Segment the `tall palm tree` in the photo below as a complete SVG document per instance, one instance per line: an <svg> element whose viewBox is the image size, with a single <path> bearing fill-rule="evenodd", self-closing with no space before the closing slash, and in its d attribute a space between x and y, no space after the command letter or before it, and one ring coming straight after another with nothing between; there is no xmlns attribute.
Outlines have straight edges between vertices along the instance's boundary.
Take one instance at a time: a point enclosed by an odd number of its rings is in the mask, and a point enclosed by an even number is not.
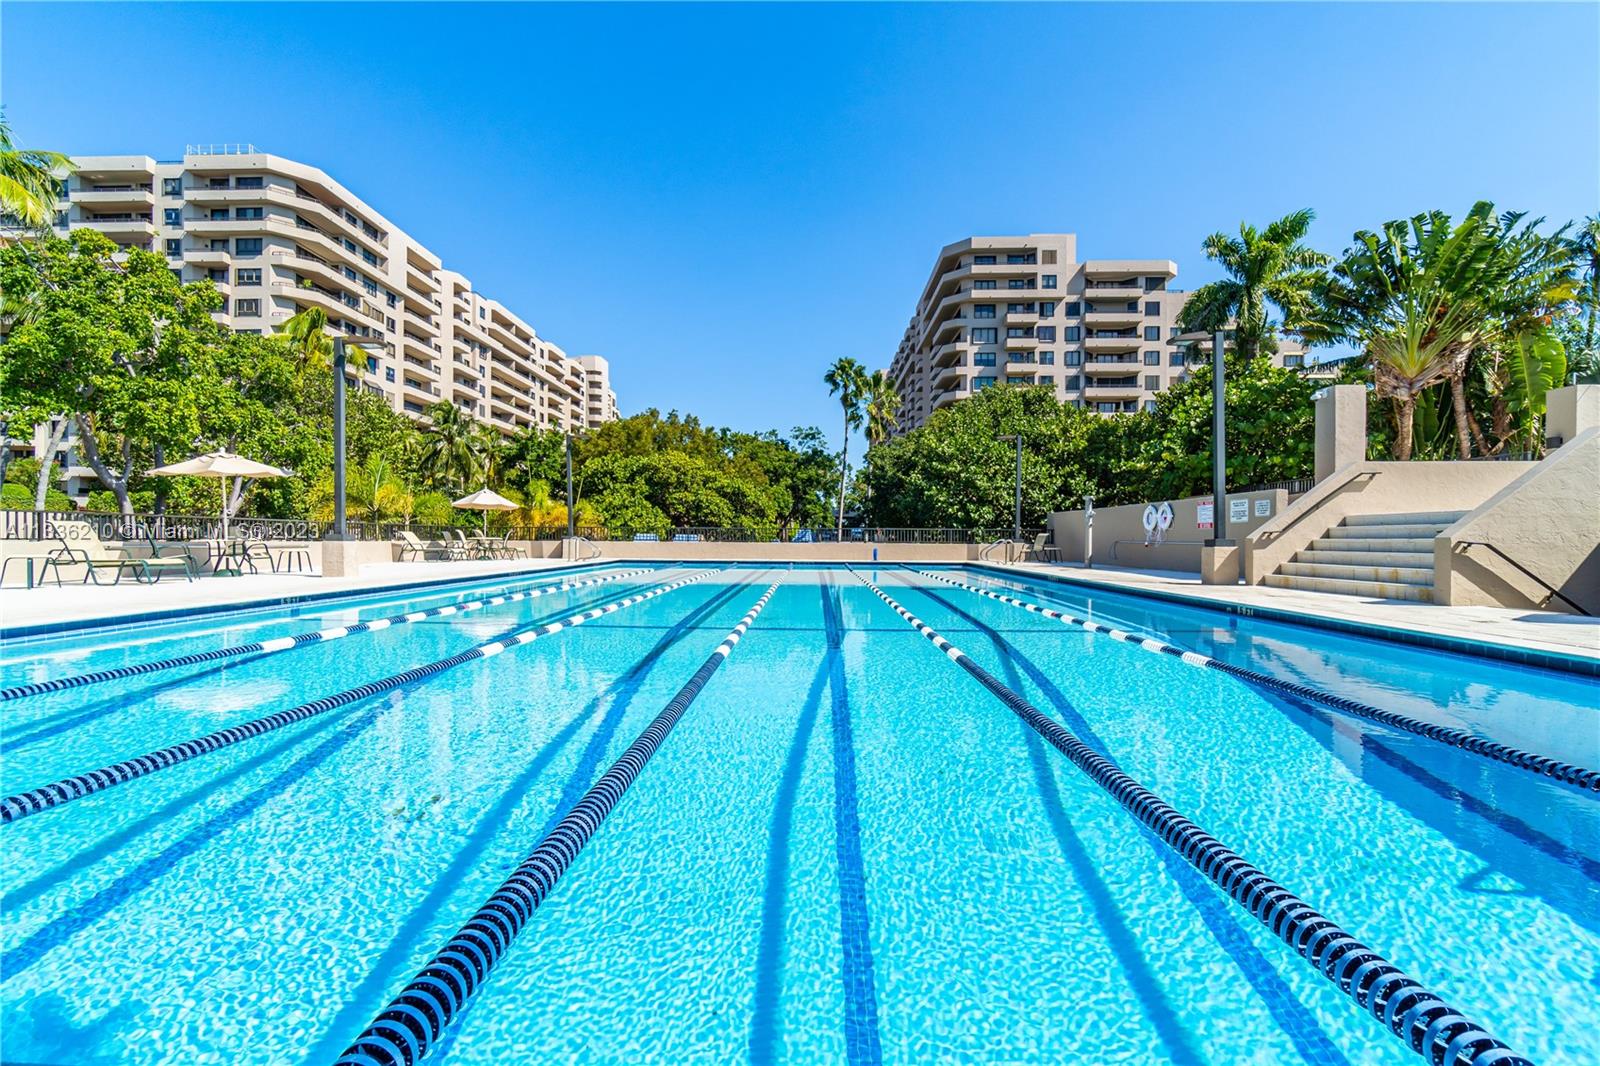
<svg viewBox="0 0 1600 1066"><path fill-rule="evenodd" d="M1241 222L1238 238L1219 231L1206 238L1202 246L1208 258L1220 264L1229 277L1203 286L1193 292L1180 313L1178 326L1185 331L1215 331L1233 323L1236 352L1245 359L1275 351L1277 325L1295 331L1306 323L1314 306L1313 291L1332 258L1310 248L1302 242L1316 214L1305 208L1272 222L1263 231ZM1275 326L1270 317L1272 307L1280 313L1281 321Z"/></svg>
<svg viewBox="0 0 1600 1066"><path fill-rule="evenodd" d="M475 421L454 403L441 401L430 406L427 412L428 425L423 434L423 444L419 462L420 469L431 485L449 490L465 490L477 479L483 468L479 448L479 439Z"/></svg>
<svg viewBox="0 0 1600 1066"><path fill-rule="evenodd" d="M24 227L37 230L47 228L54 218L59 195L60 179L77 169L70 158L61 153L45 150L16 148L9 125L0 114L0 212L13 217Z"/></svg>
<svg viewBox="0 0 1600 1066"><path fill-rule="evenodd" d="M843 411L843 433L841 450L837 516L837 533L842 540L844 503L848 468L848 445L850 432L861 425L863 396L868 380L864 366L854 358L841 357L825 372L824 381L828 386L830 395L838 395Z"/></svg>
<svg viewBox="0 0 1600 1066"><path fill-rule="evenodd" d="M1600 314L1600 214L1584 219L1572 244L1582 273L1579 292L1580 312L1585 318L1581 344L1581 357L1587 361L1595 351Z"/></svg>
<svg viewBox="0 0 1600 1066"><path fill-rule="evenodd" d="M863 393L863 405L866 433L869 447L874 447L886 442L898 424L898 410L901 404L901 397L887 373L882 370L874 370L865 382Z"/></svg>
<svg viewBox="0 0 1600 1066"><path fill-rule="evenodd" d="M333 353L332 339L327 332L328 319L325 310L313 305L300 311L285 321L279 333L286 338L295 356L299 372L304 375L314 369L331 366Z"/></svg>

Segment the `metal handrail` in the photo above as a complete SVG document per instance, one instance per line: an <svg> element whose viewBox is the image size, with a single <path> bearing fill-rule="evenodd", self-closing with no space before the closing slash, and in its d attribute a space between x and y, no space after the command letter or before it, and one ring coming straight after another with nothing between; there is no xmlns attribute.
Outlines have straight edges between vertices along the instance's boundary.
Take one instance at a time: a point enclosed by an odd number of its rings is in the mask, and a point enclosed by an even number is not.
<svg viewBox="0 0 1600 1066"><path fill-rule="evenodd" d="M1275 529L1261 529L1258 534L1264 539L1274 539L1287 531L1305 518L1321 509L1321 502L1316 506L1311 507L1297 515L1282 527ZM1324 499L1330 498L1350 484L1358 477L1374 478L1381 472L1375 470L1357 471Z"/></svg>
<svg viewBox="0 0 1600 1066"><path fill-rule="evenodd" d="M1474 540L1455 541L1455 547L1463 552L1467 547L1478 546L1487 548L1520 572L1533 580L1550 594L1541 606L1548 604L1550 597L1557 598L1569 605L1580 614L1587 617L1593 617L1592 613L1571 599L1495 545L1489 542Z"/></svg>
<svg viewBox="0 0 1600 1066"><path fill-rule="evenodd" d="M1010 537L995 540L980 550L978 556L980 561L989 561L993 550L1002 545L1022 544L1026 546L1028 542L1024 540L1020 541ZM1007 559L1009 560L1009 549Z"/></svg>
<svg viewBox="0 0 1600 1066"><path fill-rule="evenodd" d="M603 550L595 542L584 536L575 534L571 539L583 545L587 545L588 550L593 554L583 555L583 560L590 560L600 558L603 554Z"/></svg>

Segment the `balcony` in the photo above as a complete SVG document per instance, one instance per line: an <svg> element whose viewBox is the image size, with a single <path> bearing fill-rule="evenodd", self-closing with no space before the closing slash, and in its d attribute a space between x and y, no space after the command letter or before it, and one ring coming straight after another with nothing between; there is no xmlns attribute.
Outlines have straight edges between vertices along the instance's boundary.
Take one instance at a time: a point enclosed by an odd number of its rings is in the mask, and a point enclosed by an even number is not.
<svg viewBox="0 0 1600 1066"><path fill-rule="evenodd" d="M946 368L935 376L935 384L937 388L950 388L966 381L967 361L963 358L956 364Z"/></svg>
<svg viewBox="0 0 1600 1066"><path fill-rule="evenodd" d="M930 359L931 366L935 369L951 365L955 365L954 361L966 355L971 347L963 341L951 341L939 346L932 351Z"/></svg>
<svg viewBox="0 0 1600 1066"><path fill-rule="evenodd" d="M1135 330L1124 331L1096 331L1087 336L1083 342L1084 349L1091 352L1126 352L1137 351L1143 343Z"/></svg>
<svg viewBox="0 0 1600 1066"><path fill-rule="evenodd" d="M1004 347L1009 350L1027 350L1036 349L1040 342L1036 336L1026 336L1014 337L1008 336L1003 339Z"/></svg>
<svg viewBox="0 0 1600 1066"><path fill-rule="evenodd" d="M1025 312L1018 312L1006 311L1004 318L1006 325L1034 325L1040 320L1037 311Z"/></svg>
<svg viewBox="0 0 1600 1066"><path fill-rule="evenodd" d="M1126 301L1140 299L1146 294L1141 280L1137 278L1128 280L1106 281L1087 281L1082 295L1085 300L1097 302Z"/></svg>
<svg viewBox="0 0 1600 1066"><path fill-rule="evenodd" d="M1106 400L1119 399L1136 399L1143 396L1144 392L1137 377L1130 380L1126 377L1114 379L1089 379L1085 381L1083 392L1086 399Z"/></svg>
<svg viewBox="0 0 1600 1066"><path fill-rule="evenodd" d="M119 209L146 215L153 209L155 201L154 194L148 186L142 187L128 185L124 186L104 186L71 190L70 201L84 207Z"/></svg>
<svg viewBox="0 0 1600 1066"><path fill-rule="evenodd" d="M1117 310L1093 308L1086 311L1082 319L1085 325L1091 327L1121 327L1142 322L1143 316L1140 310Z"/></svg>
<svg viewBox="0 0 1600 1066"><path fill-rule="evenodd" d="M184 263L198 266L227 265L231 260L230 254L227 250L204 248L184 248L182 255Z"/></svg>
<svg viewBox="0 0 1600 1066"><path fill-rule="evenodd" d="M1124 356L1091 356L1085 359L1082 369L1084 373L1092 375L1117 375L1126 376L1142 365L1140 357L1136 355Z"/></svg>

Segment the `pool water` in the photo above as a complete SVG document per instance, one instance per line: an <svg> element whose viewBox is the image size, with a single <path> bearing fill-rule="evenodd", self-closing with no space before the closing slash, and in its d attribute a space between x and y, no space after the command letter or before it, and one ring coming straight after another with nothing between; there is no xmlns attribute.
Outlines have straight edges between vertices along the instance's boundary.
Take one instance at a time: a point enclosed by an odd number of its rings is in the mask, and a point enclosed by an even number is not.
<svg viewBox="0 0 1600 1066"><path fill-rule="evenodd" d="M24 818L1 828L0 1055L16 1063L330 1063L347 1047L666 705L773 581L779 589L428 1060L451 1063L1297 1063L1359 1066L1422 1061L1188 864L870 591L868 577L1002 682L1527 1058L1546 1064L1600 1062L1600 802L1594 794L987 599L903 567L729 567L657 597ZM188 666L0 703L0 792L10 795L332 694L699 572L682 566L270 654ZM1148 634L1222 660L1584 765L1600 767L1600 717L1593 678L973 568L939 568L946 575ZM0 688L296 634L557 582L551 573L10 641L0 646Z"/></svg>

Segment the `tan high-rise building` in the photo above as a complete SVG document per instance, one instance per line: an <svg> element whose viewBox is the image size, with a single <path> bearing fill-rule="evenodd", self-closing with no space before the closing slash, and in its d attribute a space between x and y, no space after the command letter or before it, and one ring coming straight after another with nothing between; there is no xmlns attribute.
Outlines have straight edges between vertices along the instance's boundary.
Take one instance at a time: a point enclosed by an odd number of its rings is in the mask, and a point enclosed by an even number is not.
<svg viewBox="0 0 1600 1066"><path fill-rule="evenodd" d="M259 151L250 145L190 146L180 161L162 162L143 156L78 157L57 217L57 232L83 227L95 228L121 245L162 252L181 281L212 280L227 301L218 319L236 331L272 333L303 308L323 308L333 333L361 345L368 358L350 368L353 383L386 399L395 410L423 418L429 405L444 400L507 434L531 427L575 432L617 416L606 360L596 356L572 358L505 305L475 290L469 280L320 169Z"/></svg>
<svg viewBox="0 0 1600 1066"><path fill-rule="evenodd" d="M1172 345L1180 311L1189 294L1169 287L1178 270L1171 260L1078 260L1073 234L1032 234L1024 236L971 237L942 248L892 361L889 373L902 398L897 433L921 426L934 412L986 387L1001 383L1048 388L1062 401L1102 413L1132 412L1153 405L1155 395L1187 374L1182 353ZM1303 358L1299 347L1285 342L1276 359L1296 366Z"/></svg>

